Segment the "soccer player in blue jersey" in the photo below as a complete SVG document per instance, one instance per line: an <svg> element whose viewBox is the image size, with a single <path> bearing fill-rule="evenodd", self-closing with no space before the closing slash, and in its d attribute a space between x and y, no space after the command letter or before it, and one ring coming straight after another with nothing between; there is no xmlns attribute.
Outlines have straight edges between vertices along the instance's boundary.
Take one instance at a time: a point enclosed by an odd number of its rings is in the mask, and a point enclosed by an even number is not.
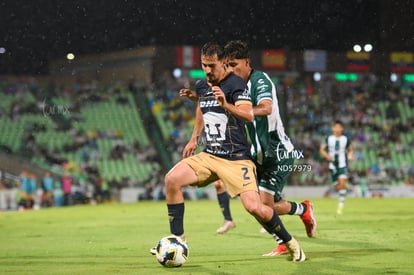
<svg viewBox="0 0 414 275"><path fill-rule="evenodd" d="M332 135L328 136L322 144L321 143L320 152L325 159L329 161L329 168L331 176L331 179L335 189L338 193L338 203L337 214L342 214L344 206L346 194L347 194L347 185L348 173L347 169L348 161L353 159L353 152L351 144L351 140L347 136L343 135L344 128L343 124L340 120L336 120L332 126Z"/></svg>
<svg viewBox="0 0 414 275"><path fill-rule="evenodd" d="M287 182L290 169L285 169L294 164L294 147L286 133L280 116L275 86L267 74L250 67L250 55L248 45L241 41L229 41L225 47L225 54L227 58L227 65L229 69L242 78L247 83L252 101L255 118L253 122L247 122L248 130L252 144L253 159L257 167L259 179L259 183L260 195L263 202L276 210L279 215L298 215L304 223L308 237L314 237L316 232L317 224L313 212L313 206L310 201L296 202L284 200L281 196L283 189ZM281 239L276 238L278 243L277 247L269 253L264 254L264 256L276 256L288 253L288 249ZM197 97L189 90L181 90L179 95L188 97L193 100ZM230 229L234 222L225 217L225 221L220 229ZM229 208L228 203L224 204L218 200L222 210L224 205Z"/></svg>
<svg viewBox="0 0 414 275"><path fill-rule="evenodd" d="M216 190L217 198L218 203L224 219L223 224L215 231L219 234L223 234L236 227L236 225L231 214L230 205L230 198L228 193L226 190L224 183L220 180L215 180L214 185ZM180 89L180 96L188 97L191 101L198 101L198 97L197 94L189 89ZM204 142L200 142L201 145ZM187 157L184 154L183 157Z"/></svg>
<svg viewBox="0 0 414 275"><path fill-rule="evenodd" d="M245 125L247 121L252 121L254 117L250 96L245 83L241 78L226 70L224 52L223 47L215 43L207 43L201 48L201 63L207 79L196 82L196 91L198 98L195 127L191 139L184 149L183 154L185 158L176 164L167 174L165 178L165 188L170 227L170 232L174 235L183 238L184 232L183 220L184 216L184 200L182 187L189 185L198 186L204 186L220 179L224 184L230 196L239 196L244 207L269 233L277 235L285 242L294 261L304 261L306 257L296 239L288 233L275 210L263 203L260 198L256 178L256 168L251 158ZM197 140L203 130L206 137L206 142L203 152L196 154Z"/></svg>

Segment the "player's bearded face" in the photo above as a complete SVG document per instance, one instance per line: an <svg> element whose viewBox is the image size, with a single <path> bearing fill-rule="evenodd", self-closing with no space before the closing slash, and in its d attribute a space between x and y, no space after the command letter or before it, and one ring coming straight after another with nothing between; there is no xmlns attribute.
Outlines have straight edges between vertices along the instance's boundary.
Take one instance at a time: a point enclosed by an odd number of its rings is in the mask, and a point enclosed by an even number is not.
<svg viewBox="0 0 414 275"><path fill-rule="evenodd" d="M225 72L224 65L223 61L218 60L217 54L213 56L202 56L201 59L202 67L206 75L207 81L211 84L215 85L219 83L222 79Z"/></svg>

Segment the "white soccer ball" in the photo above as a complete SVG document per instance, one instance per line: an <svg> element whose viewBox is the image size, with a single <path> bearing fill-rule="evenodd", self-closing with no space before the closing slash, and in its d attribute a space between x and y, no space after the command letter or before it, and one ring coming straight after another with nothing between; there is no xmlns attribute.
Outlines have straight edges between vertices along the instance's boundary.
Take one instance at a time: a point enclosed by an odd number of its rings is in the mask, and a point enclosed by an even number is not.
<svg viewBox="0 0 414 275"><path fill-rule="evenodd" d="M159 242L156 248L156 257L158 262L165 267L180 267L186 262L189 255L189 250L187 244L180 239L182 238L172 235L171 236L163 237Z"/></svg>

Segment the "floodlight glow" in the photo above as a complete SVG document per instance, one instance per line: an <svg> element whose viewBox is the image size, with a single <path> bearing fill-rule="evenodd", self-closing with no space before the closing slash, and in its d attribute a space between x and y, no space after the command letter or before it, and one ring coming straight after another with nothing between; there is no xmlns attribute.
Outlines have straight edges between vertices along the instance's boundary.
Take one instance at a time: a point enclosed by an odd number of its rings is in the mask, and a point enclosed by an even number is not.
<svg viewBox="0 0 414 275"><path fill-rule="evenodd" d="M66 56L67 60L73 60L75 57L76 56L72 53L68 53Z"/></svg>
<svg viewBox="0 0 414 275"><path fill-rule="evenodd" d="M353 50L356 52L361 52L362 49L360 45L357 44L353 46Z"/></svg>
<svg viewBox="0 0 414 275"><path fill-rule="evenodd" d="M176 78L180 78L182 75L182 70L179 68L175 68L172 73L175 79Z"/></svg>
<svg viewBox="0 0 414 275"><path fill-rule="evenodd" d="M371 52L373 48L372 44L367 44L365 45L364 46L364 51L367 52Z"/></svg>
<svg viewBox="0 0 414 275"><path fill-rule="evenodd" d="M4 54L6 51L7 50L3 47L0 47L0 54Z"/></svg>
<svg viewBox="0 0 414 275"><path fill-rule="evenodd" d="M315 82L319 82L321 79L321 74L319 72L315 72L313 75L313 78Z"/></svg>
<svg viewBox="0 0 414 275"><path fill-rule="evenodd" d="M393 73L390 75L390 79L392 82L396 82L398 79L398 78L397 74Z"/></svg>

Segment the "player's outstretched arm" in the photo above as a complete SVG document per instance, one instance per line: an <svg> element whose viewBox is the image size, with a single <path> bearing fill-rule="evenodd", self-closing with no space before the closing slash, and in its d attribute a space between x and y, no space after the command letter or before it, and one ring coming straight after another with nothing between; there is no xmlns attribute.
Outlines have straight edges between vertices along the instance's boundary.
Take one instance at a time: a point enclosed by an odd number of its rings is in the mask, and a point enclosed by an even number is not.
<svg viewBox="0 0 414 275"><path fill-rule="evenodd" d="M192 101L196 102L198 101L198 97L195 91L193 91L189 89L183 88L185 89L180 89L179 93L180 97L186 97Z"/></svg>
<svg viewBox="0 0 414 275"><path fill-rule="evenodd" d="M196 111L196 114L195 123L192 135L189 141L186 146L185 146L182 154L183 158L185 158L195 154L198 144L198 137L200 136L202 131L204 127L204 122L201 110L198 104Z"/></svg>

